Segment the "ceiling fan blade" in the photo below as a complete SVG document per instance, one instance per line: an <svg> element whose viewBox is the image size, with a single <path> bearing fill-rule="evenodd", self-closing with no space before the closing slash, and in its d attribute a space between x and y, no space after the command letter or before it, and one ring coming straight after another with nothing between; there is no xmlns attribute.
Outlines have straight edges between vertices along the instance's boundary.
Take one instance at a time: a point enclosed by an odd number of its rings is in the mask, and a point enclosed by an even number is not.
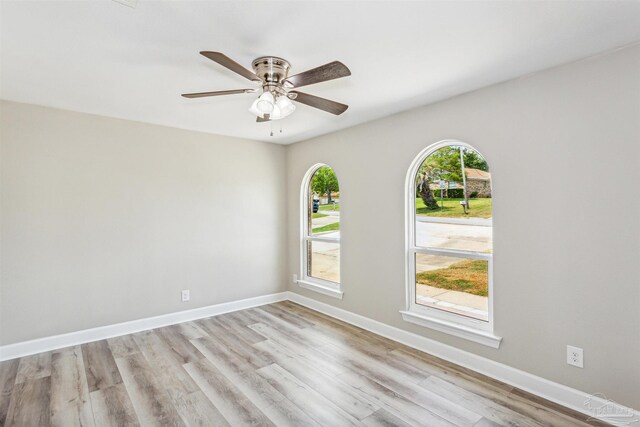
<svg viewBox="0 0 640 427"><path fill-rule="evenodd" d="M352 75L350 71L345 65L338 61L332 62L304 72L291 76L285 80L295 87L300 87L340 78Z"/></svg>
<svg viewBox="0 0 640 427"><path fill-rule="evenodd" d="M260 81L260 80L255 73L247 69L230 58L220 52L204 51L199 52L204 56L208 58L234 72L252 81Z"/></svg>
<svg viewBox="0 0 640 427"><path fill-rule="evenodd" d="M288 95L295 94L295 97L291 97L292 100L305 104L309 106L323 110L336 115L340 115L341 114L348 109L348 105L340 103L305 93L296 91L290 91Z"/></svg>
<svg viewBox="0 0 640 427"><path fill-rule="evenodd" d="M270 121L270 116L269 114L265 114L264 118L258 116L256 120L256 122L260 123L262 122L266 122Z"/></svg>
<svg viewBox="0 0 640 427"><path fill-rule="evenodd" d="M211 92L189 93L180 95L186 98L196 98L214 96L226 95L246 93L251 93L257 91L254 89L238 89L236 90L213 91Z"/></svg>

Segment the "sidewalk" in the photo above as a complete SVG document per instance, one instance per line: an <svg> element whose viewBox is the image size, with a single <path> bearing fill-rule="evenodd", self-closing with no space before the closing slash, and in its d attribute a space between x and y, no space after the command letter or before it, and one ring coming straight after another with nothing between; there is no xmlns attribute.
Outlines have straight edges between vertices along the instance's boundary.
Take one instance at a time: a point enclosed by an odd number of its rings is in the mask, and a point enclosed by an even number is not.
<svg viewBox="0 0 640 427"><path fill-rule="evenodd" d="M416 302L423 305L444 308L450 311L455 311L461 314L484 320L488 320L488 298L463 292L448 290L421 284L416 284Z"/></svg>

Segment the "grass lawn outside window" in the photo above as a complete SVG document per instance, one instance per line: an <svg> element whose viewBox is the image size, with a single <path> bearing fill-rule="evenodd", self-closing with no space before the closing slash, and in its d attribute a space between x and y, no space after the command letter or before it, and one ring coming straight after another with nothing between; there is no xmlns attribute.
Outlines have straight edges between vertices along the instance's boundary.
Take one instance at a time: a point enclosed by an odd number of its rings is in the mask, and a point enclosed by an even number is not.
<svg viewBox="0 0 640 427"><path fill-rule="evenodd" d="M319 208L320 211L339 211L340 209L340 203L335 203L335 206L333 203L331 204L320 205Z"/></svg>
<svg viewBox="0 0 640 427"><path fill-rule="evenodd" d="M445 268L417 273L415 281L419 284L426 285L438 288L468 293L475 295L488 297L488 263L483 260L462 260L451 265Z"/></svg>
<svg viewBox="0 0 640 427"><path fill-rule="evenodd" d="M443 198L443 207L436 210L428 210L421 198L416 198L416 214L420 216L458 218L492 218L492 198L469 198L469 213L465 215L463 208L459 203L465 199L459 198ZM441 204L440 199L436 197L439 207Z"/></svg>

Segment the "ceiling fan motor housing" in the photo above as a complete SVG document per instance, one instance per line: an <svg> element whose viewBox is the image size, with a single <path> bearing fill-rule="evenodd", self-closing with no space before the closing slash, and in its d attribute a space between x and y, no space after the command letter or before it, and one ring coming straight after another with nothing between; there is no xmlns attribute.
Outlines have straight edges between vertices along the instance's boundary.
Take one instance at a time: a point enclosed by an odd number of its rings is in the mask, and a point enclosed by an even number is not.
<svg viewBox="0 0 640 427"><path fill-rule="evenodd" d="M263 89L270 91L283 92L282 87L283 84L288 75L291 66L289 62L281 58L277 57L268 56L258 58L253 61L252 66L256 74L263 81Z"/></svg>

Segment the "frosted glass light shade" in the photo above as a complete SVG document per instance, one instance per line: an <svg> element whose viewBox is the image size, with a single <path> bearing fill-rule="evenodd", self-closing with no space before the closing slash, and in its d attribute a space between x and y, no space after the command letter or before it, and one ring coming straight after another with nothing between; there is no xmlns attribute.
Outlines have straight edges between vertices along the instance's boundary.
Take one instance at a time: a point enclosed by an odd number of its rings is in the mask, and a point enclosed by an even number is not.
<svg viewBox="0 0 640 427"><path fill-rule="evenodd" d="M271 92L264 92L258 99L256 106L258 110L264 114L269 114L273 111L274 107L274 98Z"/></svg>
<svg viewBox="0 0 640 427"><path fill-rule="evenodd" d="M250 108L249 109L250 112L259 117L263 117L263 113L257 108L257 105L259 101L259 99L256 99L252 104Z"/></svg>
<svg viewBox="0 0 640 427"><path fill-rule="evenodd" d="M273 109L269 116L269 119L272 120L278 120L284 117L281 113L281 111L279 107L278 107L276 103L273 107Z"/></svg>
<svg viewBox="0 0 640 427"><path fill-rule="evenodd" d="M282 118L286 117L295 111L296 107L295 106L287 96L280 96L277 100L276 105L280 110L280 111Z"/></svg>

